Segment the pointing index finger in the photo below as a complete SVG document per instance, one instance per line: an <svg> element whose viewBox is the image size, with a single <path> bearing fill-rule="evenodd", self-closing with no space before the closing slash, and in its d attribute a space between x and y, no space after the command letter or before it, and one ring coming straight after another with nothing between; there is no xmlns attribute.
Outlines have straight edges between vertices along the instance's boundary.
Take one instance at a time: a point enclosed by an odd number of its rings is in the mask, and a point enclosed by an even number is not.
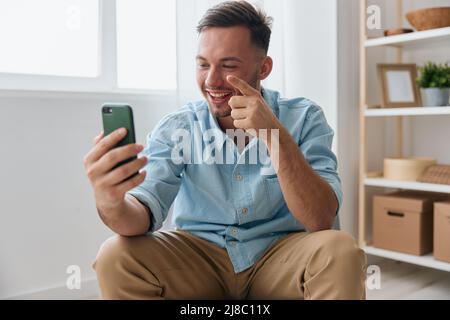
<svg viewBox="0 0 450 320"><path fill-rule="evenodd" d="M254 95L258 92L246 82L238 77L229 75L226 80L235 88L239 91L245 96L250 96Z"/></svg>

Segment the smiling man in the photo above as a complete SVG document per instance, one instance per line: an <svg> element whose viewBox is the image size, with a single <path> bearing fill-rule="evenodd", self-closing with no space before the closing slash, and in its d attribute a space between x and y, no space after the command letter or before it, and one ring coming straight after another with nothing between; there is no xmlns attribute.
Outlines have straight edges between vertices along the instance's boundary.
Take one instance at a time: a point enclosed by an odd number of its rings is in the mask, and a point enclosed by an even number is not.
<svg viewBox="0 0 450 320"><path fill-rule="evenodd" d="M262 87L261 83L272 71L272 59L267 55L271 34L269 17L246 2L229 0L208 10L198 25L197 82L205 100L191 103L162 119L149 136L143 157L120 168L113 169L117 163L141 152L144 146L134 145L111 149L125 134L118 131L106 137L97 136L93 149L85 156L86 170L94 190L98 211L105 224L118 234L104 243L94 264L103 298L122 299L365 299L365 255L351 236L341 231L332 230L342 199L340 180L337 173L337 160L331 149L333 132L327 123L321 108L306 98L284 99L277 92ZM210 141L210 131L214 131L215 160L219 154L234 161L225 163L216 161L199 164L189 162L189 155L201 152ZM178 160L174 161L173 155L180 142L175 133L180 130L199 140L187 149L183 149ZM247 160L255 149L268 151L271 171L262 162L252 163ZM173 202L174 231L159 230ZM144 166L146 171L137 176L132 174Z"/></svg>

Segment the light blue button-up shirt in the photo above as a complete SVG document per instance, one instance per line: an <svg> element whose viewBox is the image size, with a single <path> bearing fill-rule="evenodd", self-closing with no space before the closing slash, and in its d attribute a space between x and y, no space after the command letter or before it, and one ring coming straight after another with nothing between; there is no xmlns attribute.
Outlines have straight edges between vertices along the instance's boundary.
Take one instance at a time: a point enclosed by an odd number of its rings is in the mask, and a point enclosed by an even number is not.
<svg viewBox="0 0 450 320"><path fill-rule="evenodd" d="M286 204L276 174L270 170L270 163L262 156L255 162L252 156L263 150L261 141L255 137L242 151L237 147L232 138L221 130L215 117L210 114L206 100L188 104L177 111L163 118L148 136L147 146L143 152L149 159L146 178L143 184L128 192L147 206L152 211L150 233L160 229L168 213L170 206L174 203L172 222L179 229L187 231L199 237L210 241L227 250L236 273L243 271L253 265L271 245L287 234L306 229L303 225L293 217ZM305 158L318 175L328 182L334 191L340 207L342 200L341 185L337 170L337 159L331 150L333 131L327 123L322 109L311 101L303 98L291 99L282 99L278 92L262 89L263 97L279 120L297 142Z"/></svg>

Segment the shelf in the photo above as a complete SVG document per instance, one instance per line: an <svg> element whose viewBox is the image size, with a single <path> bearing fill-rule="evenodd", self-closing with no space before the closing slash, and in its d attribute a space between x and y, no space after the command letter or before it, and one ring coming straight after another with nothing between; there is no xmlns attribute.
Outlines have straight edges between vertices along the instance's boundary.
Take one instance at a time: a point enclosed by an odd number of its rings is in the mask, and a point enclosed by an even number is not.
<svg viewBox="0 0 450 320"><path fill-rule="evenodd" d="M368 38L368 32L366 22L368 0L364 0L360 8L360 28L359 91L360 103L358 107L360 119L359 138L360 147L359 154L359 170L365 171L369 166L371 158L378 150L371 150L371 143L377 139L390 139L398 155L405 149L405 141L409 143L411 139L406 139L416 123L407 121L405 130L405 123L401 117L412 117L408 118L429 116L425 120L439 119L450 115L450 106L440 107L436 106L424 107L378 108L374 105L369 105L371 95L376 88L376 78L369 81L369 77L376 77L373 66L380 62L411 63L417 63L431 59L446 58L445 51L450 48L450 27L408 33L386 37ZM373 226L370 197L374 193L379 193L385 191L406 190L441 193L450 195L450 185L385 179L376 172L360 175L358 193L358 242L367 254L443 271L450 272L450 263L437 260L430 254L419 256L388 250L373 247L371 241L371 230ZM404 21L404 13L401 0L386 2L386 10L392 11L392 22L397 21L396 25L401 26ZM389 119L394 121L389 123L389 136L372 135L374 129L378 129L371 126L376 119ZM442 149L442 143L431 141L430 148L436 151ZM388 51L379 51L375 48L388 48ZM419 141L422 145L430 142L425 141ZM427 123L432 127L434 123Z"/></svg>
<svg viewBox="0 0 450 320"><path fill-rule="evenodd" d="M425 183L417 182L402 181L390 180L382 178L366 178L363 183L367 186L379 187L400 189L411 190L425 191L432 192L446 193L450 193L450 185Z"/></svg>
<svg viewBox="0 0 450 320"><path fill-rule="evenodd" d="M421 31L403 34L366 40L364 44L365 47L390 46L406 46L416 44L420 42L439 40L450 39L450 26L445 28L441 28L424 31Z"/></svg>
<svg viewBox="0 0 450 320"><path fill-rule="evenodd" d="M415 116L438 115L450 115L450 107L417 107L413 108L387 108L365 109L365 117L375 117L396 116Z"/></svg>
<svg viewBox="0 0 450 320"><path fill-rule="evenodd" d="M445 262L441 261L435 260L432 254L425 255L423 256L419 256L397 252L373 247L367 246L363 248L366 253L372 255L391 259L404 262L422 266L440 270L450 272L450 263Z"/></svg>

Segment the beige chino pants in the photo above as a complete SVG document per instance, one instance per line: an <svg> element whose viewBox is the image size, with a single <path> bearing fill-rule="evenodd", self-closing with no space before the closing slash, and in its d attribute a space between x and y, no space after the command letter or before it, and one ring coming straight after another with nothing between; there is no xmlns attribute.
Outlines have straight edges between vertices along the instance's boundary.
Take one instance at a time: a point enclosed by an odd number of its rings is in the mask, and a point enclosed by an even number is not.
<svg viewBox="0 0 450 320"><path fill-rule="evenodd" d="M197 237L187 232L179 231L159 231L147 236L129 237L116 236L109 239L102 245L94 263L102 298L107 299L271 299L365 299L365 280L366 258L364 253L357 245L352 237L345 232L330 230L311 233L299 232L289 234L270 247L252 267L236 275L226 251L213 243Z"/></svg>

